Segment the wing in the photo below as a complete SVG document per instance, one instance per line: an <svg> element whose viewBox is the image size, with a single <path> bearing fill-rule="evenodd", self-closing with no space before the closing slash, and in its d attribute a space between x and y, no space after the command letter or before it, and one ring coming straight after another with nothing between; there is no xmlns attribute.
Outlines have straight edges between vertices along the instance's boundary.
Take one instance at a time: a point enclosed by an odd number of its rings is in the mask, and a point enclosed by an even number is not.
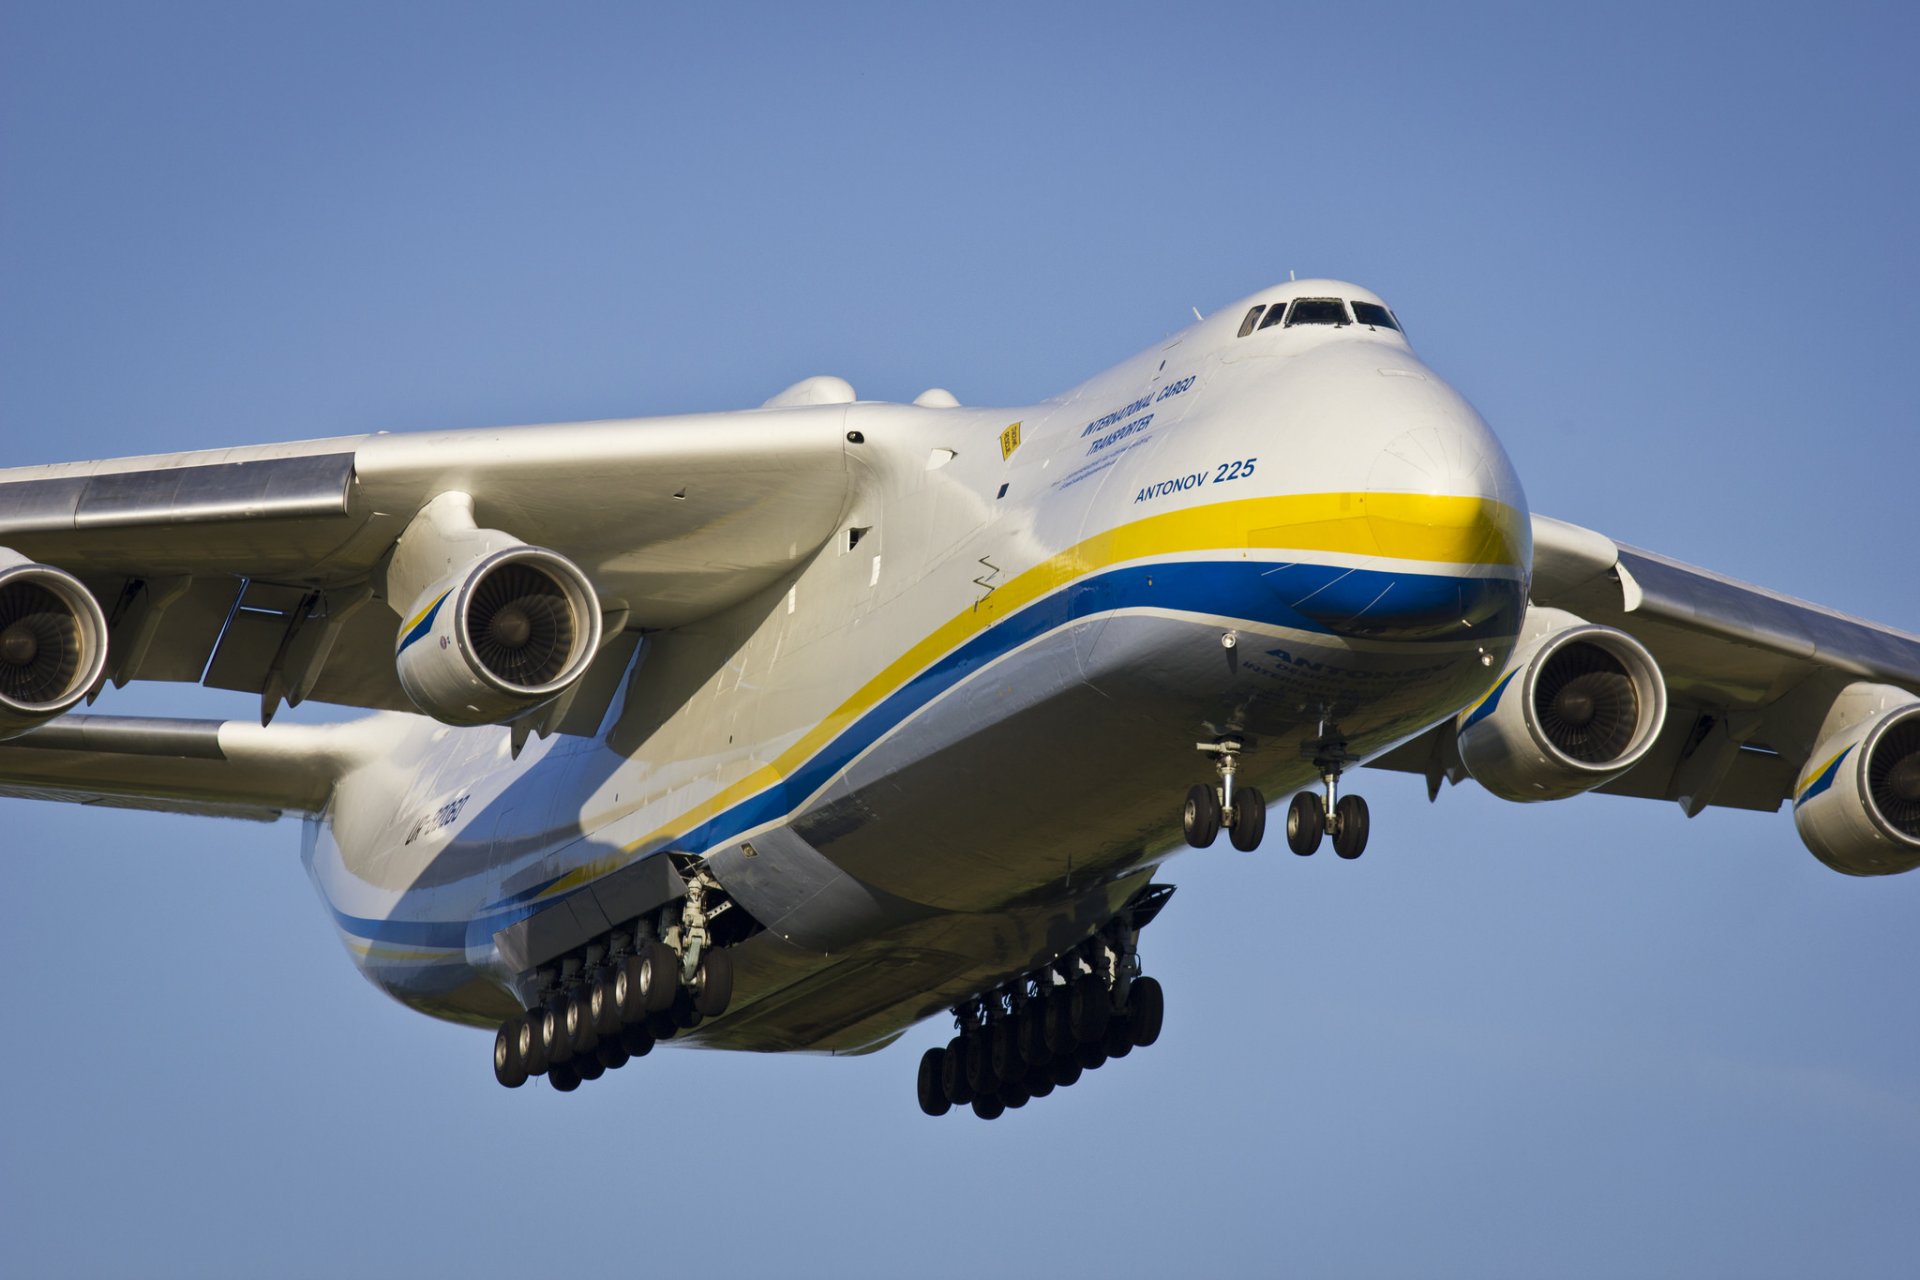
<svg viewBox="0 0 1920 1280"><path fill-rule="evenodd" d="M388 750L402 732L397 717L375 717L340 725L279 725L268 728L243 722L136 718L76 714L0 743L0 796L272 821L285 813L320 812L339 777Z"/></svg>
<svg viewBox="0 0 1920 1280"><path fill-rule="evenodd" d="M1679 801L1690 816L1711 805L1773 811L1787 798L1820 739L1822 724L1842 689L1860 680L1920 693L1920 638L1617 543L1592 530L1536 515L1533 519L1534 563L1531 603L1627 632L1646 646L1661 667L1669 700L1664 729L1640 764L1597 789L1609 793ZM1453 746L1450 722L1370 762L1370 766L1425 774L1434 795L1442 779L1457 782L1468 776Z"/></svg>
<svg viewBox="0 0 1920 1280"><path fill-rule="evenodd" d="M613 636L625 629L631 639L610 665L624 665L638 630L679 625L749 597L820 548L838 524L850 491L844 404L672 418L349 438L0 471L0 546L78 576L99 600L109 625L108 674L118 685L136 679L187 681L262 694L265 719L281 698L413 711L395 675L395 642L408 601L382 598L383 573L402 534L436 496L469 494L474 524L559 553L585 572Z"/></svg>

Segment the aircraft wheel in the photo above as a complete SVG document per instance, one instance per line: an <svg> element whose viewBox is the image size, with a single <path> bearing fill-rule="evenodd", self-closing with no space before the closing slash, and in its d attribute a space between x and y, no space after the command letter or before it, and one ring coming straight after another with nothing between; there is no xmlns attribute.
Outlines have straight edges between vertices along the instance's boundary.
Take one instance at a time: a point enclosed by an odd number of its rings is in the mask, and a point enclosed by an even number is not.
<svg viewBox="0 0 1920 1280"><path fill-rule="evenodd" d="M1020 1059L1029 1066L1037 1066L1046 1062L1052 1056L1046 1045L1046 1019L1048 1015L1048 1005L1043 999L1029 1002L1018 1021L1018 1046Z"/></svg>
<svg viewBox="0 0 1920 1280"><path fill-rule="evenodd" d="M571 1092L578 1088L583 1078L570 1064L557 1064L549 1068L547 1075L550 1085L558 1092Z"/></svg>
<svg viewBox="0 0 1920 1280"><path fill-rule="evenodd" d="M705 1017L717 1017L724 1013L730 1002L733 979L733 957L725 950L716 949L704 952L695 977L695 1006Z"/></svg>
<svg viewBox="0 0 1920 1280"><path fill-rule="evenodd" d="M611 1037L621 1029L621 1021L612 981L597 981L590 987L588 995L589 1010L594 1030L601 1037Z"/></svg>
<svg viewBox="0 0 1920 1280"><path fill-rule="evenodd" d="M995 1079L1003 1084L1019 1080L1024 1074L1024 1064L1018 1047L1018 1022L1004 1021L993 1026L991 1059Z"/></svg>
<svg viewBox="0 0 1920 1280"><path fill-rule="evenodd" d="M1142 977L1134 980L1130 988L1127 1002L1134 1046L1143 1048L1150 1046L1158 1039L1164 1019L1164 993L1156 978Z"/></svg>
<svg viewBox="0 0 1920 1280"><path fill-rule="evenodd" d="M1072 992L1072 1026L1076 1040L1083 1044L1098 1042L1104 1034L1111 1010L1108 992L1103 982L1095 975L1089 974L1081 977L1074 984Z"/></svg>
<svg viewBox="0 0 1920 1280"><path fill-rule="evenodd" d="M1022 1081L1004 1085L998 1099L1009 1109L1016 1109L1024 1106L1029 1101L1031 1096Z"/></svg>
<svg viewBox="0 0 1920 1280"><path fill-rule="evenodd" d="M647 1032L652 1035L656 1042L664 1042L674 1037L680 1029L671 1012L648 1013L645 1025Z"/></svg>
<svg viewBox="0 0 1920 1280"><path fill-rule="evenodd" d="M981 1119L990 1120L1000 1117L1005 1111L1005 1106L998 1098L989 1096L976 1096L971 1104L974 1113Z"/></svg>
<svg viewBox="0 0 1920 1280"><path fill-rule="evenodd" d="M1121 1015L1110 1020L1105 1033L1103 1046L1109 1059L1117 1059L1126 1057L1134 1047L1132 1029L1128 1017Z"/></svg>
<svg viewBox="0 0 1920 1280"><path fill-rule="evenodd" d="M1045 1013L1044 1042L1050 1057L1058 1057L1071 1051L1077 1042L1073 1031L1071 1015L1072 1003L1070 986L1058 986L1047 1000Z"/></svg>
<svg viewBox="0 0 1920 1280"><path fill-rule="evenodd" d="M943 1093L953 1105L967 1105L973 1100L974 1094L967 1081L966 1064L967 1045L963 1037L955 1036L947 1045L941 1064L941 1085Z"/></svg>
<svg viewBox="0 0 1920 1280"><path fill-rule="evenodd" d="M540 1013L542 1046L545 1057L551 1066L566 1062L572 1055L572 1046L567 1034L564 1007L546 1009Z"/></svg>
<svg viewBox="0 0 1920 1280"><path fill-rule="evenodd" d="M1234 820L1229 832L1230 841L1235 849L1249 853L1258 848L1263 840L1266 818L1266 804L1262 792L1250 786L1236 790L1234 808Z"/></svg>
<svg viewBox="0 0 1920 1280"><path fill-rule="evenodd" d="M1096 1070L1106 1062L1107 1056L1103 1043L1096 1042L1080 1045L1075 1056L1079 1066L1084 1070Z"/></svg>
<svg viewBox="0 0 1920 1280"><path fill-rule="evenodd" d="M1325 808L1320 795L1312 792L1302 792L1295 795L1289 805L1286 824L1287 841L1290 849L1297 855L1308 856L1317 851L1325 831Z"/></svg>
<svg viewBox="0 0 1920 1280"><path fill-rule="evenodd" d="M649 941L641 951L642 967L642 1000L647 1011L651 1013L667 1012L673 1008L679 985L679 961L673 950L655 938Z"/></svg>
<svg viewBox="0 0 1920 1280"><path fill-rule="evenodd" d="M1026 1089L1033 1098L1042 1098L1049 1095L1056 1087L1049 1067L1036 1066L1029 1069L1024 1081Z"/></svg>
<svg viewBox="0 0 1920 1280"><path fill-rule="evenodd" d="M624 956L615 969L612 984L615 1006L622 1024L629 1027L643 1023L648 1011L645 1002L645 961L640 954Z"/></svg>
<svg viewBox="0 0 1920 1280"><path fill-rule="evenodd" d="M1084 1071L1075 1055L1067 1055L1055 1059L1049 1068L1050 1075L1056 1087L1069 1087L1078 1081Z"/></svg>
<svg viewBox="0 0 1920 1280"><path fill-rule="evenodd" d="M540 1027L544 1011L536 1009L514 1020L521 1059L529 1075L536 1076L544 1074L547 1069L547 1059Z"/></svg>
<svg viewBox="0 0 1920 1280"><path fill-rule="evenodd" d="M524 1084L528 1075L520 1053L519 1034L520 1024L519 1019L511 1019L498 1028L494 1049L494 1069L497 1082L507 1088L517 1088Z"/></svg>
<svg viewBox="0 0 1920 1280"><path fill-rule="evenodd" d="M651 1051L656 1041L643 1024L625 1028L620 1035L621 1047L633 1058L644 1057Z"/></svg>
<svg viewBox="0 0 1920 1280"><path fill-rule="evenodd" d="M925 1114L936 1117L946 1114L952 1105L944 1090L942 1080L945 1051L937 1047L927 1049L920 1061L917 1080L917 1090L919 1105Z"/></svg>
<svg viewBox="0 0 1920 1280"><path fill-rule="evenodd" d="M619 1041L610 1039L602 1042L594 1052L595 1059L607 1070L617 1070L627 1064L631 1056Z"/></svg>
<svg viewBox="0 0 1920 1280"><path fill-rule="evenodd" d="M977 1106L980 1098L990 1096L994 1093L995 1082L992 1075L989 1048L983 1028L964 1038L965 1078Z"/></svg>
<svg viewBox="0 0 1920 1280"><path fill-rule="evenodd" d="M682 988L677 994L670 1011L671 1016L678 1029L690 1030L699 1026L703 1020L703 1016L695 1004L693 994L689 990Z"/></svg>
<svg viewBox="0 0 1920 1280"><path fill-rule="evenodd" d="M601 1078L606 1069L595 1053L577 1054L571 1062L572 1070L584 1081L592 1081Z"/></svg>
<svg viewBox="0 0 1920 1280"><path fill-rule="evenodd" d="M1368 808L1364 799L1357 795L1348 795L1341 798L1336 806L1336 829L1334 837L1334 851L1343 859L1357 859L1365 850L1368 841L1370 822Z"/></svg>
<svg viewBox="0 0 1920 1280"><path fill-rule="evenodd" d="M567 1002L564 1014L566 1033L575 1057L591 1053L597 1046L599 1038L594 1026L587 994L582 991L572 996Z"/></svg>
<svg viewBox="0 0 1920 1280"><path fill-rule="evenodd" d="M1206 848L1212 844L1218 833L1222 816L1219 803L1211 787L1203 784L1197 784L1189 789L1182 816L1183 830L1186 841L1194 848Z"/></svg>

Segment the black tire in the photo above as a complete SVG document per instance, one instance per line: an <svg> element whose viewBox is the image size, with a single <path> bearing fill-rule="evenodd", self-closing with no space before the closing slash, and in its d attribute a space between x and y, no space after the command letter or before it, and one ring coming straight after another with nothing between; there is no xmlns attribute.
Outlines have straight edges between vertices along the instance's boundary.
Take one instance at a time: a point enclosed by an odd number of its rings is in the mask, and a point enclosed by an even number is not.
<svg viewBox="0 0 1920 1280"><path fill-rule="evenodd" d="M1025 1064L1019 1048L1018 1040L1019 1026L1015 1021L1008 1020L992 1025L992 1065L995 1079L1003 1085L1017 1081L1024 1077Z"/></svg>
<svg viewBox="0 0 1920 1280"><path fill-rule="evenodd" d="M620 1034L620 1044L632 1058L640 1058L650 1053L656 1041L644 1025L626 1027Z"/></svg>
<svg viewBox="0 0 1920 1280"><path fill-rule="evenodd" d="M1164 996L1161 985L1155 978L1141 976L1131 984L1127 1002L1134 1046L1143 1048L1152 1045L1159 1038L1164 1018Z"/></svg>
<svg viewBox="0 0 1920 1280"><path fill-rule="evenodd" d="M524 1084L528 1076L520 1051L520 1019L513 1019L501 1025L497 1032L494 1050L494 1069L497 1082L508 1089L518 1088Z"/></svg>
<svg viewBox="0 0 1920 1280"><path fill-rule="evenodd" d="M733 983L733 958L726 950L715 949L704 952L695 976L694 991L695 1006L704 1017L717 1017L725 1012L730 1002Z"/></svg>
<svg viewBox="0 0 1920 1280"><path fill-rule="evenodd" d="M591 1053L598 1046L599 1036L594 1028L588 996L585 991L579 991L568 1000L565 1012L566 1029L573 1056L577 1058Z"/></svg>
<svg viewBox="0 0 1920 1280"><path fill-rule="evenodd" d="M550 1066L547 1076L550 1085L558 1092L570 1092L578 1088L583 1078L571 1064L562 1063Z"/></svg>
<svg viewBox="0 0 1920 1280"><path fill-rule="evenodd" d="M544 1074L547 1069L547 1060L539 1025L543 1014L542 1010L537 1009L515 1020L518 1031L519 1046L521 1059L529 1075L536 1076Z"/></svg>
<svg viewBox="0 0 1920 1280"><path fill-rule="evenodd" d="M622 1025L628 1027L643 1025L648 1011L645 1004L644 960L639 954L631 954L622 958L616 967L612 980L615 1005Z"/></svg>
<svg viewBox="0 0 1920 1280"><path fill-rule="evenodd" d="M607 1070L617 1070L627 1064L631 1056L617 1038L602 1041L594 1052L594 1057Z"/></svg>
<svg viewBox="0 0 1920 1280"><path fill-rule="evenodd" d="M1015 1109L1025 1106L1031 1097L1023 1081L1003 1085L998 1099L1009 1109Z"/></svg>
<svg viewBox="0 0 1920 1280"><path fill-rule="evenodd" d="M1049 1068L1050 1075L1056 1087L1069 1087L1078 1081L1083 1073L1083 1069L1075 1056L1062 1056L1054 1061Z"/></svg>
<svg viewBox="0 0 1920 1280"><path fill-rule="evenodd" d="M1287 842L1291 851L1300 856L1309 856L1318 850L1325 831L1325 807L1320 795L1312 792L1302 792L1295 795L1289 805L1286 823Z"/></svg>
<svg viewBox="0 0 1920 1280"><path fill-rule="evenodd" d="M1046 1021L1048 1014L1048 1003L1044 1000L1035 1000L1028 1003L1018 1021L1019 1032L1018 1041L1021 1059L1029 1066L1039 1066L1050 1060L1052 1055L1046 1044Z"/></svg>
<svg viewBox="0 0 1920 1280"><path fill-rule="evenodd" d="M1036 1066L1029 1069L1023 1083L1032 1098L1042 1098L1050 1094L1056 1087L1051 1072L1050 1066Z"/></svg>
<svg viewBox="0 0 1920 1280"><path fill-rule="evenodd" d="M1103 1039L1111 1011L1110 998L1105 984L1095 975L1087 974L1075 981L1072 992L1072 1023L1075 1039L1081 1044L1095 1043Z"/></svg>
<svg viewBox="0 0 1920 1280"><path fill-rule="evenodd" d="M645 1028L654 1038L656 1043L670 1040L680 1032L680 1028L672 1013L668 1012L648 1013Z"/></svg>
<svg viewBox="0 0 1920 1280"><path fill-rule="evenodd" d="M1005 1105L995 1097L989 1096L976 1096L971 1104L974 1113L981 1119L990 1120L999 1118L1005 1111Z"/></svg>
<svg viewBox="0 0 1920 1280"><path fill-rule="evenodd" d="M1230 840L1235 849L1245 852L1252 852L1262 844L1266 822L1266 803L1263 793L1252 787L1242 787L1235 792L1234 819L1229 832Z"/></svg>
<svg viewBox="0 0 1920 1280"><path fill-rule="evenodd" d="M976 1104L980 1098L993 1096L996 1083L991 1072L990 1049L982 1028L964 1037L965 1047L964 1057L965 1077Z"/></svg>
<svg viewBox="0 0 1920 1280"><path fill-rule="evenodd" d="M934 1047L925 1051L920 1062L917 1077L917 1094L920 1107L925 1114L936 1117L946 1114L953 1104L945 1094L942 1083L944 1052L940 1047Z"/></svg>
<svg viewBox="0 0 1920 1280"><path fill-rule="evenodd" d="M542 1049L550 1067L566 1062L572 1055L572 1046L567 1034L564 1005L545 1009L541 1014Z"/></svg>
<svg viewBox="0 0 1920 1280"><path fill-rule="evenodd" d="M594 1053L578 1054L571 1062L571 1067L582 1081L597 1081L607 1070Z"/></svg>
<svg viewBox="0 0 1920 1280"><path fill-rule="evenodd" d="M695 1005L692 992L685 988L680 988L669 1013L678 1029L690 1030L699 1026L703 1020L703 1016Z"/></svg>
<svg viewBox="0 0 1920 1280"><path fill-rule="evenodd" d="M974 1093L967 1081L966 1064L967 1043L962 1037L956 1036L948 1042L942 1061L941 1084L943 1093L953 1105L963 1106L972 1103Z"/></svg>
<svg viewBox="0 0 1920 1280"><path fill-rule="evenodd" d="M1133 1034L1129 1019L1122 1014L1110 1020L1104 1038L1103 1046L1109 1059L1117 1059L1126 1057L1134 1048Z"/></svg>
<svg viewBox="0 0 1920 1280"><path fill-rule="evenodd" d="M1071 1016L1071 988L1067 986L1056 986L1046 1002L1045 1045L1052 1059L1070 1053L1078 1042L1073 1031Z"/></svg>
<svg viewBox="0 0 1920 1280"><path fill-rule="evenodd" d="M642 1002L649 1013L662 1013L673 1009L679 988L679 960L673 951L658 939L647 942L640 953L642 964Z"/></svg>
<svg viewBox="0 0 1920 1280"><path fill-rule="evenodd" d="M612 981L606 980L594 982L588 993L589 1008L595 1032L603 1039L615 1036L620 1030L622 1025Z"/></svg>
<svg viewBox="0 0 1920 1280"><path fill-rule="evenodd" d="M1088 1071L1096 1070L1106 1062L1107 1056L1103 1043L1081 1044L1077 1050L1076 1059L1081 1068Z"/></svg>
<svg viewBox="0 0 1920 1280"><path fill-rule="evenodd" d="M1341 858L1350 860L1359 858L1366 849L1369 834L1370 820L1367 804L1359 795L1348 795L1341 798L1336 805L1336 832L1334 838L1334 850Z"/></svg>
<svg viewBox="0 0 1920 1280"><path fill-rule="evenodd" d="M1183 833L1188 844L1196 848L1207 848L1214 842L1219 830L1222 816L1219 803L1211 787L1203 784L1197 784L1189 789L1182 815Z"/></svg>

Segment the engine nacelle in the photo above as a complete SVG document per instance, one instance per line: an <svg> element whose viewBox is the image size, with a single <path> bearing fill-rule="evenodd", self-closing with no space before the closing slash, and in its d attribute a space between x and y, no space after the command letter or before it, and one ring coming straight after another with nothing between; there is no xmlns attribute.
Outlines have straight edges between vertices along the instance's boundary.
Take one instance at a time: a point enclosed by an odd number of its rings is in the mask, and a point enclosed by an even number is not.
<svg viewBox="0 0 1920 1280"><path fill-rule="evenodd" d="M409 698L424 712L449 725L474 725L504 722L552 700L584 675L600 645L602 622L597 596L585 576L572 562L552 551L522 544L496 551L475 562L466 571L425 591L415 602L399 634L396 658L398 677Z"/></svg>
<svg viewBox="0 0 1920 1280"><path fill-rule="evenodd" d="M1896 687L1856 684L1844 691L1830 714L1822 736L1795 790L1794 820L1802 840L1822 863L1845 874L1860 876L1904 873L1920 866L1920 701Z"/></svg>
<svg viewBox="0 0 1920 1280"><path fill-rule="evenodd" d="M12 737L56 717L78 703L99 680L106 660L107 623L98 603L81 581L55 567L30 562L11 550L0 548L0 738Z"/></svg>
<svg viewBox="0 0 1920 1280"><path fill-rule="evenodd" d="M1491 793L1518 802L1560 799L1591 790L1626 772L1642 759L1658 737L1664 721L1667 699L1663 676L1650 653L1635 638L1619 630L1591 624L1561 610L1530 610L1526 638L1491 691L1456 719L1459 755L1471 776Z"/></svg>

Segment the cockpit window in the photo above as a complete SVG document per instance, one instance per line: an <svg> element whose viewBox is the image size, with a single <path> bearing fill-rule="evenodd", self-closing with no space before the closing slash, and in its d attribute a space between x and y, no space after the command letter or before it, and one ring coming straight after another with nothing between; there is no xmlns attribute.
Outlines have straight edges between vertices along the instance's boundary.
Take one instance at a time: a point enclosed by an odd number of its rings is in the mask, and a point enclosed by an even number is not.
<svg viewBox="0 0 1920 1280"><path fill-rule="evenodd" d="M1262 329L1281 323L1288 305L1284 302L1280 302L1272 305L1258 327Z"/></svg>
<svg viewBox="0 0 1920 1280"><path fill-rule="evenodd" d="M1266 304L1257 304L1248 312L1239 329L1238 336L1243 338L1253 331Z"/></svg>
<svg viewBox="0 0 1920 1280"><path fill-rule="evenodd" d="M1328 325L1345 325L1351 322L1344 302L1337 298L1301 298L1294 301L1286 323L1287 328L1305 324Z"/></svg>
<svg viewBox="0 0 1920 1280"><path fill-rule="evenodd" d="M1352 304L1355 319L1359 324L1399 331L1399 326L1391 313L1385 306L1375 303L1355 300Z"/></svg>

